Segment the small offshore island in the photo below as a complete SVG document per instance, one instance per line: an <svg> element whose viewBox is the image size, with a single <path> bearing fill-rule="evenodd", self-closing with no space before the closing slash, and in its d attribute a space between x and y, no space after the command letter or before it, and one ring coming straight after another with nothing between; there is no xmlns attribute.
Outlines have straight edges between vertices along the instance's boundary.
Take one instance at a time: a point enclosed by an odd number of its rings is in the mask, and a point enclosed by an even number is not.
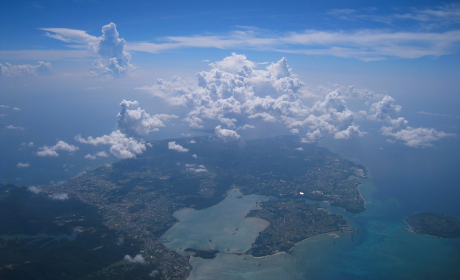
<svg viewBox="0 0 460 280"><path fill-rule="evenodd" d="M428 212L423 212L410 216L407 220L406 218L406 223L410 226L410 230L416 233L422 234L426 234L431 235L442 238L455 238L460 237L460 220L456 217L440 213Z"/></svg>

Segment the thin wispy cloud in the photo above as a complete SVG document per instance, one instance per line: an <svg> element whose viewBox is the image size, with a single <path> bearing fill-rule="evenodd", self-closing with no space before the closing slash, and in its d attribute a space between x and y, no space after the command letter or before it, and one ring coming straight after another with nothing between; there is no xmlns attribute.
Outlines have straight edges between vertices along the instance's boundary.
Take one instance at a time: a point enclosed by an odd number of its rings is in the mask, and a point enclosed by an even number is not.
<svg viewBox="0 0 460 280"><path fill-rule="evenodd" d="M402 23L409 24L409 27L432 29L438 28L460 23L460 4L456 3L452 3L450 4L446 4L432 8L413 8L406 11L384 15L380 14L376 8L366 8L361 10L349 9L333 9L326 12L326 16L332 16L338 19L350 21L367 21L383 23L391 26L395 26Z"/></svg>
<svg viewBox="0 0 460 280"><path fill-rule="evenodd" d="M337 31L308 30L275 34L269 32L249 30L238 30L222 35L211 35L171 36L163 38L159 38L158 42L126 42L126 51L133 51L153 53L158 53L183 48L247 49L262 51L271 51L285 53L293 53L309 55L322 55L339 57L354 58L366 61L393 58L415 59L425 56L440 56L449 54L457 51L456 47L460 40L460 30L441 32L399 32L384 30L365 29L367 30ZM64 32L59 36L66 36L72 32ZM72 36L67 40L73 40Z"/></svg>
<svg viewBox="0 0 460 280"><path fill-rule="evenodd" d="M251 50L321 56L330 56L346 58L353 58L365 61L371 61L391 58L414 59L426 56L432 56L437 57L457 52L460 41L460 29L452 27L455 23L460 22L460 5L452 4L430 9L413 9L403 12L386 15L372 9L364 9L360 11L351 9L331 10L326 12L326 16L330 16L344 20L365 21L375 21L387 24L379 29L370 27L359 29L337 30L312 29L277 31L254 27L238 27L230 32L220 33L192 34L185 36L173 36L157 37L150 41L126 42L119 37L115 24L111 23L103 27L103 34L99 37L91 35L82 30L63 28L40 28L45 32L45 36L67 43L69 48L67 58L85 57L99 57L99 62L94 65L101 69L106 75L119 76L127 73L132 66L129 62L131 55L127 52L146 52L155 54L179 49L196 48L239 50ZM18 51L0 51L0 57L18 58L22 55L31 57L30 53ZM413 28L406 23L407 19L418 24L432 25L430 28ZM61 59L66 58L66 51L61 50L55 54ZM37 55L45 56L51 60L45 51L38 51ZM433 28L434 25L451 27L440 30Z"/></svg>

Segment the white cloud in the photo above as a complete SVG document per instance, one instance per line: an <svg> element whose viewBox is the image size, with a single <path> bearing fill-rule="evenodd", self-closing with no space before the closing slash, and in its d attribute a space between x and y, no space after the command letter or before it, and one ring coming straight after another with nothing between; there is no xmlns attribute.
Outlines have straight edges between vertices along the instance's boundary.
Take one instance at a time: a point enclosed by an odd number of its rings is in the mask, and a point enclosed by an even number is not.
<svg viewBox="0 0 460 280"><path fill-rule="evenodd" d="M154 278L155 277L159 275L159 271L158 270L154 270L150 272L149 275L149 276Z"/></svg>
<svg viewBox="0 0 460 280"><path fill-rule="evenodd" d="M188 172L199 173L206 172L208 171L204 165L188 164L186 164L186 169Z"/></svg>
<svg viewBox="0 0 460 280"><path fill-rule="evenodd" d="M21 109L17 107L13 107L13 110L17 111L21 111Z"/></svg>
<svg viewBox="0 0 460 280"><path fill-rule="evenodd" d="M47 75L51 74L51 63L47 62L39 61L37 65L31 65L27 64L21 65L13 65L7 62L4 65L0 63L0 77L3 76L11 77L20 76L26 76Z"/></svg>
<svg viewBox="0 0 460 280"><path fill-rule="evenodd" d="M66 151L70 153L77 151L79 149L77 146L71 145L61 140L59 141L58 141L56 145L52 146L51 147L47 146L40 147L38 152L37 153L38 156L47 157L47 156L52 157L56 157L60 155L56 152L59 151Z"/></svg>
<svg viewBox="0 0 460 280"><path fill-rule="evenodd" d="M54 200L59 200L63 201L69 199L69 197L67 193L55 193L57 194L53 194L49 195L50 198Z"/></svg>
<svg viewBox="0 0 460 280"><path fill-rule="evenodd" d="M313 143L317 141L318 139L322 137L320 129L319 128L312 132L308 132L306 135L306 139L304 136L301 140L302 143Z"/></svg>
<svg viewBox="0 0 460 280"><path fill-rule="evenodd" d="M364 61L380 60L393 57L411 59L427 56L437 56L446 55L455 51L455 47L460 41L460 30L455 30L440 32L419 32L383 30L374 29L343 31L328 31L307 29L302 31L293 31L281 33L264 30L257 31L251 30L240 30L224 35L172 36L160 39L169 42L163 43L152 43L144 42L127 44L126 49L131 50L156 53L163 51L180 48L253 49L263 51L272 51L310 55L321 55L360 59Z"/></svg>
<svg viewBox="0 0 460 280"><path fill-rule="evenodd" d="M125 260L132 263L145 264L146 262L143 256L139 254L137 254L133 259L131 256L127 255L125 255L124 260Z"/></svg>
<svg viewBox="0 0 460 280"><path fill-rule="evenodd" d="M404 141L404 144L411 147L426 147L433 146L432 142L442 139L442 138L455 136L455 134L446 133L442 131L437 131L433 129L421 128L415 128L408 126L407 127L398 131L393 132L393 128L389 127L382 127L382 134L384 135L391 136L398 140Z"/></svg>
<svg viewBox="0 0 460 280"><path fill-rule="evenodd" d="M197 158L198 156L196 154L192 154L192 157Z"/></svg>
<svg viewBox="0 0 460 280"><path fill-rule="evenodd" d="M0 103L0 108L9 108L9 106L7 105L1 105Z"/></svg>
<svg viewBox="0 0 460 280"><path fill-rule="evenodd" d="M137 101L131 101L123 100L120 104L121 108L121 112L117 116L118 119L117 124L118 128L124 133L131 135L138 136L147 136L150 132L159 130L159 127L165 127L164 122L174 118L179 118L174 115L158 114L151 116L144 110L141 109Z"/></svg>
<svg viewBox="0 0 460 280"><path fill-rule="evenodd" d="M88 154L87 155L86 154L84 158L87 159L94 160L98 158L94 155Z"/></svg>
<svg viewBox="0 0 460 280"><path fill-rule="evenodd" d="M216 127L215 130L216 135L220 138L229 139L235 140L240 138L240 134L239 136L236 131L227 129L222 129L220 125Z"/></svg>
<svg viewBox="0 0 460 280"><path fill-rule="evenodd" d="M102 76L121 77L134 67L130 63L131 55L125 51L125 40L119 38L119 34L116 29L115 23L111 23L102 27L102 36L97 38L97 41L90 41L88 45L90 50L102 57L94 64L96 68L102 69Z"/></svg>
<svg viewBox="0 0 460 280"><path fill-rule="evenodd" d="M231 73L235 73L239 70L245 67L250 68L254 68L255 64L251 61L247 60L245 55L241 55L234 53L232 53L232 55L223 59L224 60L209 64L213 67L224 71Z"/></svg>
<svg viewBox="0 0 460 280"><path fill-rule="evenodd" d="M396 105L395 100L391 97L387 95L385 96L384 96L382 100L372 104L370 109L369 111L369 115L374 118L380 120L384 120L395 115L395 114L400 112L402 108L400 105Z"/></svg>
<svg viewBox="0 0 460 280"><path fill-rule="evenodd" d="M98 37L92 36L81 30L77 30L62 28L42 28L42 30L47 31L46 36L65 42L81 44L80 46L85 45L93 56L101 57L97 60L93 64L94 68L100 71L103 77L121 77L127 74L130 70L134 69L134 66L130 64L131 56L125 49L125 40L119 38L119 34L114 23L111 23L102 27L102 36Z"/></svg>
<svg viewBox="0 0 460 280"><path fill-rule="evenodd" d="M101 152L96 152L98 153L91 155L93 154L88 154L83 158L94 160L98 158L99 157L108 157L109 155L104 151L99 151Z"/></svg>
<svg viewBox="0 0 460 280"><path fill-rule="evenodd" d="M406 24L415 24L416 27L422 27L423 29L430 30L458 23L460 22L460 5L454 3L450 3L432 8L412 8L408 11L399 10L399 13L395 13L386 15L382 15L374 13L370 13L369 10L360 11L349 9L338 9L329 11L327 14L338 17L339 19L353 21L372 21L386 24L390 26L394 26L398 23L403 22Z"/></svg>
<svg viewBox="0 0 460 280"><path fill-rule="evenodd" d="M197 72L197 80L186 79L174 76L171 82L160 80L153 86L137 88L165 101L172 105L181 107L187 112L187 116L183 119L191 128L201 128L205 125L220 123L227 125L227 129L223 129L221 124L214 128L217 135L222 138L239 139L238 132L255 126L247 124L237 127L236 123L260 122L260 118L265 123L284 124L293 134L306 133L302 140L306 143L316 142L325 133L333 134L335 139L349 139L365 135L355 123L355 118L361 119L367 116L369 120L387 121L391 129L403 129L407 127L407 121L403 118L391 119L395 115L401 112L401 108L391 96L378 94L364 89L357 89L353 86L346 86L332 85L314 88L305 86L292 72L284 58L267 66L265 70L257 70L244 55L233 54L231 56L209 65L215 67L208 71ZM363 110L354 112L348 108L346 100L350 98L358 98L370 101L377 100L370 106L369 113ZM304 104L304 100L313 96L316 100L311 107Z"/></svg>
<svg viewBox="0 0 460 280"><path fill-rule="evenodd" d="M301 147L296 148L294 149L297 150L302 151L304 149Z"/></svg>
<svg viewBox="0 0 460 280"><path fill-rule="evenodd" d="M346 129L335 133L334 138L337 139L347 139L355 137L360 137L364 135L364 133L358 130L359 126L355 125L351 125Z"/></svg>
<svg viewBox="0 0 460 280"><path fill-rule="evenodd" d="M24 130L24 128L20 126L17 126L10 125L6 126L7 129L20 130Z"/></svg>
<svg viewBox="0 0 460 280"><path fill-rule="evenodd" d="M23 163L19 162L18 163L16 166L19 168L25 168L31 166L27 163Z"/></svg>
<svg viewBox="0 0 460 280"><path fill-rule="evenodd" d="M174 150L178 152L188 152L189 150L180 145L175 143L175 141L171 141L173 142L168 142L168 149Z"/></svg>
<svg viewBox="0 0 460 280"><path fill-rule="evenodd" d="M255 129L255 126L247 124L246 124L242 126L237 128L239 130Z"/></svg>
<svg viewBox="0 0 460 280"><path fill-rule="evenodd" d="M31 186L27 188L28 190L29 191L36 194L40 193L42 191L41 187L39 187Z"/></svg>
<svg viewBox="0 0 460 280"><path fill-rule="evenodd" d="M75 140L81 143L90 144L95 146L102 145L111 145L110 152L117 157L123 159L128 158L132 158L136 156L136 154L142 154L146 149L145 141L141 140L139 142L132 137L129 137L123 133L119 130L115 130L109 135L102 135L104 136L94 138L90 136L86 139L81 137L81 135L76 135Z"/></svg>

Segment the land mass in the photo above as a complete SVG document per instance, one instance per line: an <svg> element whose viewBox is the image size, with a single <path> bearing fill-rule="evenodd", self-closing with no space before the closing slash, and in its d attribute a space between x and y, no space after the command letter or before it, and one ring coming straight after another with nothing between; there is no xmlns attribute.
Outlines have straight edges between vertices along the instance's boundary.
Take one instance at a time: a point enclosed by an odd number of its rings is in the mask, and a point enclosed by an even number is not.
<svg viewBox="0 0 460 280"><path fill-rule="evenodd" d="M268 220L272 225L255 243L251 253L262 255L273 252L287 250L297 241L318 234L339 229L346 224L341 216L331 215L315 206L296 199L307 198L317 201L326 201L353 213L364 212L364 201L358 190L359 182L355 179L349 180L351 176L366 177L366 169L315 144L301 142L298 136L282 136L268 139L225 141L214 136L174 139L176 143L186 148L189 152L179 152L168 148L168 143L173 140L150 141L148 150L136 158L122 160L109 165L104 165L80 175L63 184L44 187L41 196L63 193L96 209L104 226L121 238L137 241L140 255L156 270L155 277L159 279L186 279L191 270L187 257L166 248L158 238L178 221L172 216L174 212L184 208L203 209L217 204L223 200L228 190L238 188L245 195L255 194L274 197L285 203L273 201L262 204L262 210L251 214ZM94 273L116 279L124 266L112 266ZM194 254L204 255L200 250ZM291 223L290 218L299 222ZM142 266L133 262L132 266ZM283 224L277 217L283 218Z"/></svg>
<svg viewBox="0 0 460 280"><path fill-rule="evenodd" d="M437 237L448 238L453 238L460 237L460 220L456 217L440 213L430 212L424 212L413 215L406 219L406 223L410 226L410 230L416 233L432 235Z"/></svg>
<svg viewBox="0 0 460 280"><path fill-rule="evenodd" d="M205 259L213 259L217 256L215 255L221 251L215 250L202 250L190 248L188 248L183 251L188 252L192 252L195 254L192 256L197 257L199 257Z"/></svg>
<svg viewBox="0 0 460 280"><path fill-rule="evenodd" d="M271 200L259 203L263 210L252 210L247 217L257 217L270 221L270 226L260 233L252 247L252 248L245 253L258 257L275 254L282 251L287 252L298 242L305 239L316 235L335 231L352 230L347 224L345 219L341 215L330 214L317 204L310 204L305 202L305 200Z"/></svg>

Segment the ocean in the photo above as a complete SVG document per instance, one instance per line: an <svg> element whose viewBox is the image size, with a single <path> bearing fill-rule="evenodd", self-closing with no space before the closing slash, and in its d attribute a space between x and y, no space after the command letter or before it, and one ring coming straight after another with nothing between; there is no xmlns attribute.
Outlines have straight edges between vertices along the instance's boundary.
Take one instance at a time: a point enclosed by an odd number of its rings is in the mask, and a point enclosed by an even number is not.
<svg viewBox="0 0 460 280"><path fill-rule="evenodd" d="M460 279L460 239L441 238L413 233L407 229L406 218L412 214L425 211L435 211L460 217L460 206L458 202L460 195L460 175L456 171L460 165L460 146L457 139L446 139L440 146L418 149L412 148L396 143L387 142L382 136L368 135L356 141L339 141L326 137L319 144L344 157L366 166L369 172L369 179L361 179L360 190L366 201L366 211L359 214L353 214L322 202L320 204L330 212L345 216L349 224L360 230L352 234L348 232L338 233L338 237L330 234L322 234L297 243L289 254L283 253L260 258L244 255L239 255L223 250L214 259L190 258L193 269L189 279L400 279ZM213 248L223 248L218 241L223 232L213 229L216 219L210 219L208 215L227 217L218 221L218 228L226 228L225 220L235 212L234 219L242 219L242 211L230 211L229 206L248 210L254 202L249 196L239 199L230 194L220 205L197 211L187 209L186 214L178 213L177 218L181 221L165 234L165 239L173 236L172 241L165 241L166 246L175 249L191 245L196 249L211 249L208 239L213 239ZM200 228L207 228L206 237L193 235L184 228L177 230L181 224L193 227L192 221L198 224ZM239 235L241 244L249 244L248 239L254 240L253 234ZM245 228L252 225L239 222L239 229L248 232Z"/></svg>

